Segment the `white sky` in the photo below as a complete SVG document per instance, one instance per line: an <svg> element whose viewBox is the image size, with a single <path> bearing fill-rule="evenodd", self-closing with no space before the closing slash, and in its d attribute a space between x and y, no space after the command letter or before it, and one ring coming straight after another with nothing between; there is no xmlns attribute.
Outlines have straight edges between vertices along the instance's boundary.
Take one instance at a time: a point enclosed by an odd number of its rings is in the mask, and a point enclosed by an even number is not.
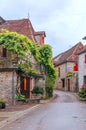
<svg viewBox="0 0 86 130"><path fill-rule="evenodd" d="M85 35L86 37L86 0L0 0L0 16L7 20L12 19L16 19L27 18L29 12L30 19L35 31L44 31L46 32L46 36L45 43L51 44L53 52L53 56L55 56L64 51L68 49L80 41L84 43L85 45L86 41L81 40Z"/></svg>

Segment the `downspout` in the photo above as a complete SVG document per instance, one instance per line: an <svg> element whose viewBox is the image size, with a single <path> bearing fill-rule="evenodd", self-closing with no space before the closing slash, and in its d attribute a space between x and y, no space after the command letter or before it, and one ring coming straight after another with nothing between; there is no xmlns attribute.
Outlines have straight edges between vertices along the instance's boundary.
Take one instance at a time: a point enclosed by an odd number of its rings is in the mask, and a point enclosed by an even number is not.
<svg viewBox="0 0 86 130"><path fill-rule="evenodd" d="M65 68L65 91L67 91L67 80L66 76L67 70L67 63L66 61Z"/></svg>

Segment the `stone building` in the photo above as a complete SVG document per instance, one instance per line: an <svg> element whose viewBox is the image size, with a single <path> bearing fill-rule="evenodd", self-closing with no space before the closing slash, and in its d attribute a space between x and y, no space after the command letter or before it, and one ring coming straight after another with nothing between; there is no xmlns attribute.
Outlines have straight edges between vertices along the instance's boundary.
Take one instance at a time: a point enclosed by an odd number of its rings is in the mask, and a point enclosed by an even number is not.
<svg viewBox="0 0 86 130"><path fill-rule="evenodd" d="M53 62L58 74L58 76L55 83L55 88L61 90L66 91L70 91L74 92L77 91L78 84L77 81L78 63L78 54L83 48L83 44L80 42L78 43L74 46L68 50L60 54L53 58Z"/></svg>
<svg viewBox="0 0 86 130"><path fill-rule="evenodd" d="M12 59L16 56L12 54L13 53L7 51L3 46L0 46L0 98L4 98L5 99L7 103L12 103L15 97L16 92L16 88L20 87L20 89L19 91L27 97L25 98L31 98L31 91L35 85L41 84L41 86L44 86L44 81L41 74L35 75L29 75L26 77L22 76L17 73L17 69L15 65L14 67L15 61ZM4 20L1 16L0 18L0 32L2 29L6 29L12 32L16 32L20 34L22 34L26 36L34 42L35 44L39 46L44 44L44 42L46 35L44 31L36 32L35 31L32 25L30 20L28 19L12 20ZM33 65L33 69L34 67L40 71L38 65L37 67L36 61L32 55L30 59Z"/></svg>
<svg viewBox="0 0 86 130"><path fill-rule="evenodd" d="M84 84L86 84L86 44L82 51L78 54L78 64L79 68L78 73L78 83L79 89L83 87Z"/></svg>

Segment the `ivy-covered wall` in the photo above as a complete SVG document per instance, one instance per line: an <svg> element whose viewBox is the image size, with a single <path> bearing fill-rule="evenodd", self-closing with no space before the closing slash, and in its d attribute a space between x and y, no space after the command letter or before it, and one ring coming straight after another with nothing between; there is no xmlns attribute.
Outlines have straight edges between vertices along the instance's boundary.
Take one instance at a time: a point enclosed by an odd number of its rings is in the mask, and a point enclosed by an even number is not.
<svg viewBox="0 0 86 130"><path fill-rule="evenodd" d="M10 55L7 53L7 57L2 58L2 60L8 60L7 65L8 66L5 66L5 61L2 65L2 67L8 67L8 68L13 67L14 62L16 62L16 64L18 68L18 69L22 74L24 76L29 76L31 74L35 74L39 75L40 73L39 69L38 69L41 63L44 67L44 69L46 76L48 76L51 80L55 81L56 77L56 72L54 66L52 62L52 50L50 45L46 44L47 45L38 46L32 41L25 36L23 35L21 35L15 32L10 32L7 30L2 30L2 32L0 34L0 45L7 49L7 52L9 52ZM35 68L33 65L33 64L35 65L36 64ZM32 62L35 61L35 64ZM37 65L37 69L36 67ZM35 60L32 60L33 59Z"/></svg>

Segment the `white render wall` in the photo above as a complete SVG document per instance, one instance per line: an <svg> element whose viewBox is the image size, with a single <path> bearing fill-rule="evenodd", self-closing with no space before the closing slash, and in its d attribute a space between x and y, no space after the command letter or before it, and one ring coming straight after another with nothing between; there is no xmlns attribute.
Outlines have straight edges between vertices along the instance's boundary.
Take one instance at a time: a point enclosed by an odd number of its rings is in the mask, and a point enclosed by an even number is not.
<svg viewBox="0 0 86 130"><path fill-rule="evenodd" d="M83 53L79 55L78 60L78 69L79 67L78 71L79 69L78 74L78 83L79 89L82 87L83 83L84 76L86 76L86 63L84 63L84 56L86 53Z"/></svg>

